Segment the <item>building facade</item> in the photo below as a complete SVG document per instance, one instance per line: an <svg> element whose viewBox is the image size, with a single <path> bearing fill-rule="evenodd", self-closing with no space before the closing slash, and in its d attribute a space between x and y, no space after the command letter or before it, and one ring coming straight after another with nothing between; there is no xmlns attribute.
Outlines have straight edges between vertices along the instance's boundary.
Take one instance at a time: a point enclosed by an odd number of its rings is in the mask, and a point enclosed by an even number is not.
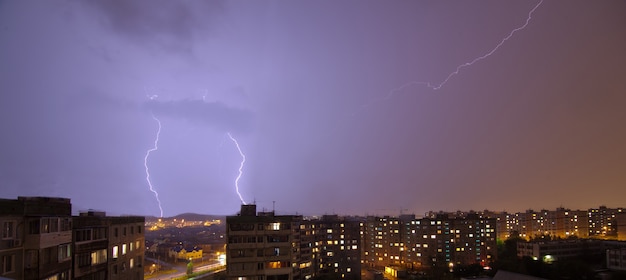
<svg viewBox="0 0 626 280"><path fill-rule="evenodd" d="M145 240L144 235L145 217L127 216L118 217L106 216L104 212L87 211L73 218L73 225L74 235L73 242L74 246L73 273L75 279L143 279L143 262L145 252L144 248Z"/></svg>
<svg viewBox="0 0 626 280"><path fill-rule="evenodd" d="M238 216L230 216L226 217L227 229L227 243L226 248L227 278L241 280L278 280L307 279L300 274L300 266L305 265L302 261L300 246L300 226L303 220L302 216L292 215L279 216L271 212L262 212L256 213L256 205L242 205L241 211Z"/></svg>
<svg viewBox="0 0 626 280"><path fill-rule="evenodd" d="M71 279L71 271L72 221L70 200L65 198L35 197L19 197L15 200L5 199L0 199L0 223L3 227L3 237L0 246L0 257L2 261L2 277L17 279Z"/></svg>
<svg viewBox="0 0 626 280"><path fill-rule="evenodd" d="M434 213L423 218L416 219L414 215L402 215L398 217L368 217L365 222L364 263L370 267L397 267L420 268L474 264L486 265L495 259L496 253L496 224L494 218L484 218L476 214L463 214Z"/></svg>
<svg viewBox="0 0 626 280"><path fill-rule="evenodd" d="M70 199L45 197L19 197L15 199L0 199L0 224L3 228L3 236L0 245L0 259L2 259L2 269L0 277L15 279L143 279L144 237L143 229L145 221L145 217L107 217L101 212L88 212L72 218Z"/></svg>

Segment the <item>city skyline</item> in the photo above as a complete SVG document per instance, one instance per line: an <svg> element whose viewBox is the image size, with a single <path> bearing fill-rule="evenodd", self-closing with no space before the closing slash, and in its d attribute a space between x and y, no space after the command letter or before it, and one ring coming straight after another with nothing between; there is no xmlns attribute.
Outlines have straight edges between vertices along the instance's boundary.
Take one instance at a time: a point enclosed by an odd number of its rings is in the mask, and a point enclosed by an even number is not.
<svg viewBox="0 0 626 280"><path fill-rule="evenodd" d="M626 159L626 109L625 54L626 3L553 2L527 1L508 3L489 1L466 3L413 2L323 2L283 3L263 1L253 3L213 2L81 2L50 1L45 3L0 1L0 73L0 127L4 128L0 148L0 197L35 196L69 197L77 212L94 208L108 213L159 216L159 206L146 179L146 164L165 217L188 212L225 215L236 213L242 201L254 202L261 208L310 214L420 213L429 211L484 210L516 212L561 207L583 210L599 206L623 207ZM158 149L146 154L153 146L160 126ZM237 147L227 136L237 138Z"/></svg>

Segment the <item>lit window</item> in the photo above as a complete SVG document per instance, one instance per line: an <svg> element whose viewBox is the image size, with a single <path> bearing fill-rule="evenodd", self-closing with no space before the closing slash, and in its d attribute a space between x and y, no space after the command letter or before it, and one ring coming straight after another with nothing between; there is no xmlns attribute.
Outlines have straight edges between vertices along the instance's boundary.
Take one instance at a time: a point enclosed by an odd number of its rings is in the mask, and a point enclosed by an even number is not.
<svg viewBox="0 0 626 280"><path fill-rule="evenodd" d="M270 223L270 229L273 230L280 230L280 223Z"/></svg>
<svg viewBox="0 0 626 280"><path fill-rule="evenodd" d="M125 255L127 252L127 244L122 244L122 255Z"/></svg>
<svg viewBox="0 0 626 280"><path fill-rule="evenodd" d="M115 258L113 259L118 258L119 250L118 246L114 246L112 250L112 257Z"/></svg>

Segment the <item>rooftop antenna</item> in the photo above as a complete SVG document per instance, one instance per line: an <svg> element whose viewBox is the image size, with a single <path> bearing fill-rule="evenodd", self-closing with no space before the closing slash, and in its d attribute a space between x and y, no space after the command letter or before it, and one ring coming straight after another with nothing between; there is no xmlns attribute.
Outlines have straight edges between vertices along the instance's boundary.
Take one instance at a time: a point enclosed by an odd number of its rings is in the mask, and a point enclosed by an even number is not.
<svg viewBox="0 0 626 280"><path fill-rule="evenodd" d="M273 202L273 205L272 212L275 212L275 201L271 201Z"/></svg>

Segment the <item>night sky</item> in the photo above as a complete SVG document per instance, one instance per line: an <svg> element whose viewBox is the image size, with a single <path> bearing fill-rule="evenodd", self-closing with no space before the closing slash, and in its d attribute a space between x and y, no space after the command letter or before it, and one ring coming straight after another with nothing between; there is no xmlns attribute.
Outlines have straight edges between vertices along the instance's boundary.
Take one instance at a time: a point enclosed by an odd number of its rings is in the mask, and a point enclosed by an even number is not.
<svg viewBox="0 0 626 280"><path fill-rule="evenodd" d="M158 191L165 217L187 212L233 215L242 204L234 188L242 158L227 133L237 139L246 158L239 189L244 200L270 210L274 201L278 213L394 214L438 210L505 210L509 212L558 207L581 209L603 205L614 207L626 205L626 1L455 1L358 1L0 1L0 197L47 196L71 198L75 211L93 208L112 214L160 215L159 206L146 180L144 157L154 143L159 119L162 126L157 150L150 153L148 165L154 190Z"/></svg>

